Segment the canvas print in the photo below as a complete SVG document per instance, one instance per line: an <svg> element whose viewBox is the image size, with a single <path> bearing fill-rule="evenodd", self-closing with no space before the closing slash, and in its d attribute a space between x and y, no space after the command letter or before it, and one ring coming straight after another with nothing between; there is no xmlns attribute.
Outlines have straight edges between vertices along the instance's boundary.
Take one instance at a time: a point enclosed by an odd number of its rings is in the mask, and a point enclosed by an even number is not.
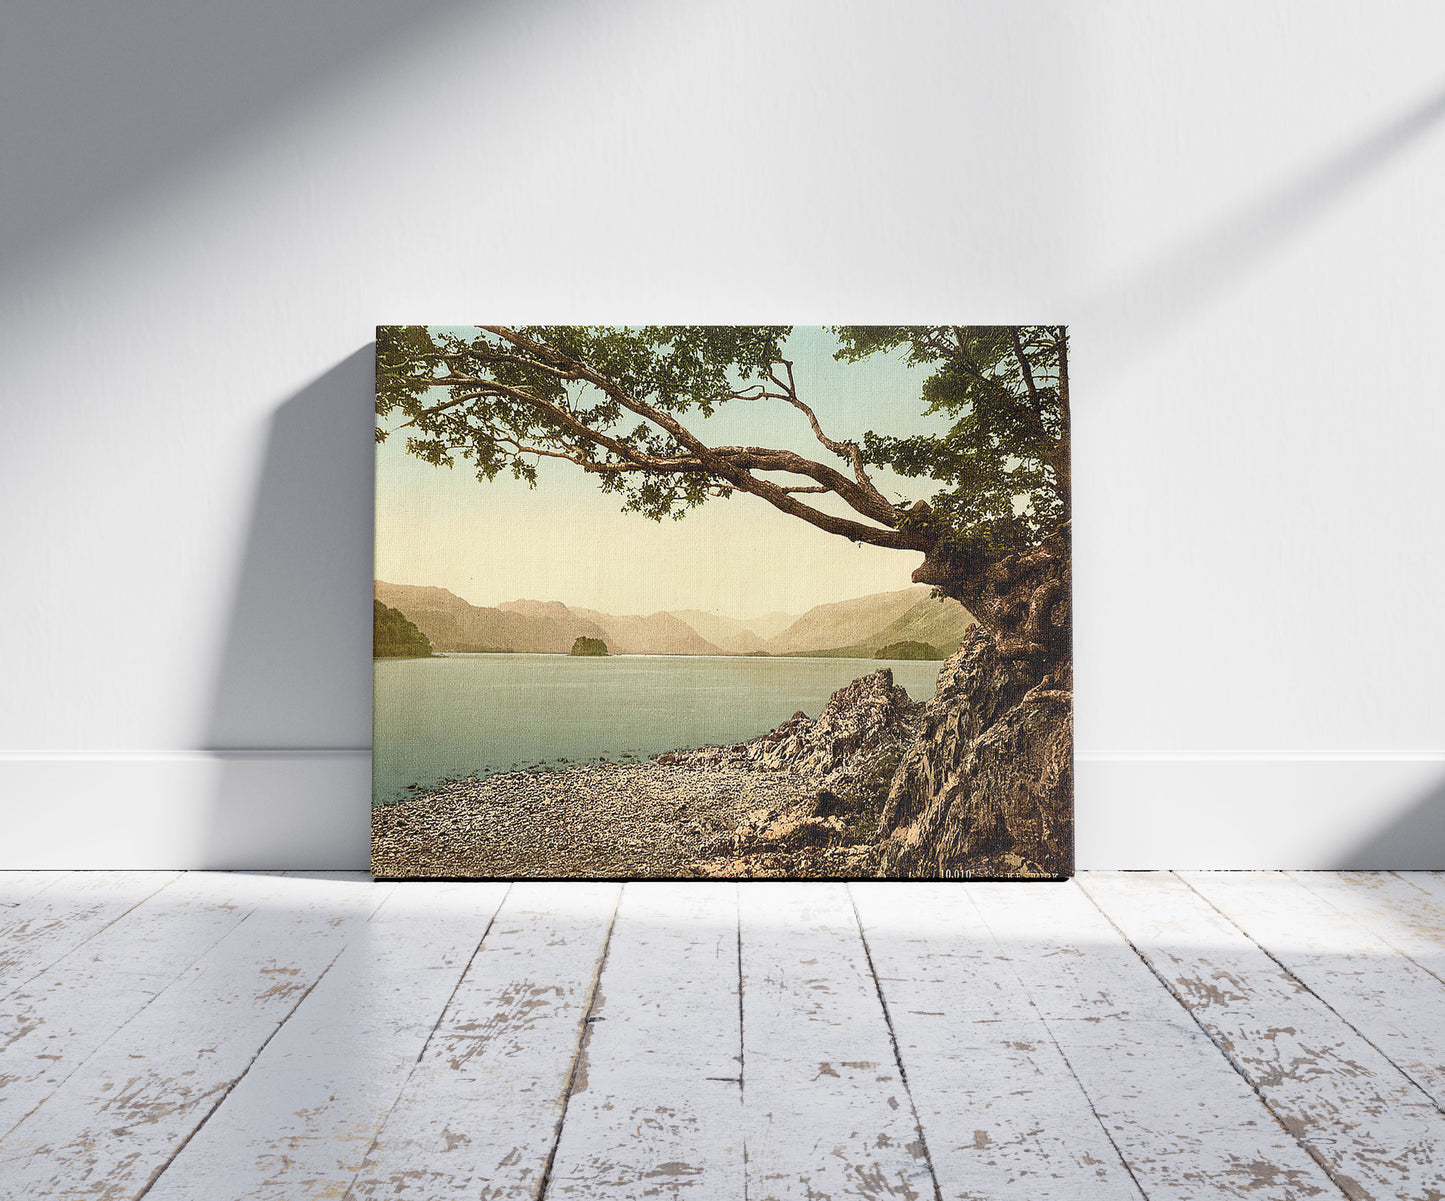
<svg viewBox="0 0 1445 1201"><path fill-rule="evenodd" d="M1057 878L1073 873L1073 814L1069 336L1066 326L493 326L384 326L377 330L377 424L373 873L382 878Z"/></svg>

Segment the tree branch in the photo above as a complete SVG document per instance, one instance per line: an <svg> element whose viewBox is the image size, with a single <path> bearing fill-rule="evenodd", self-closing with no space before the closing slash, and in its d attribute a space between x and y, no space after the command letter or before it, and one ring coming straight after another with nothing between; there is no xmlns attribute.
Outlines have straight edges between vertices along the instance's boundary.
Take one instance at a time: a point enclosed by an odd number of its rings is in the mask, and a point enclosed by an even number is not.
<svg viewBox="0 0 1445 1201"><path fill-rule="evenodd" d="M786 369L787 381L780 380L775 371L769 371L769 378L785 391L781 394L764 392L763 395L782 400L804 413L817 440L825 447L852 466L857 485L867 494L869 505L891 506L877 489L866 469L860 448L853 442L841 442L828 437L823 430L814 410L798 396L792 360L779 360Z"/></svg>
<svg viewBox="0 0 1445 1201"><path fill-rule="evenodd" d="M1011 335L1016 359L1019 364L1039 432L1044 433L1042 406L1029 361L1020 338L1017 327L1011 327Z"/></svg>
<svg viewBox="0 0 1445 1201"><path fill-rule="evenodd" d="M927 550L933 541L918 532L904 533L894 528L898 513L882 496L872 495L840 473L796 454L764 448L729 448L726 455L704 443L673 416L636 397L579 360L538 343L508 327L478 326L534 356L549 358L603 392L616 403L660 427L691 452L702 465L738 489L755 495L782 511L826 531L857 541L900 549ZM835 516L799 502L781 486L753 475L750 468L802 474L825 486L861 514L884 525L883 529ZM651 466L661 464L631 450L625 444L588 429L569 414L529 394L507 388L517 399L545 408L575 433L607 446L620 456Z"/></svg>

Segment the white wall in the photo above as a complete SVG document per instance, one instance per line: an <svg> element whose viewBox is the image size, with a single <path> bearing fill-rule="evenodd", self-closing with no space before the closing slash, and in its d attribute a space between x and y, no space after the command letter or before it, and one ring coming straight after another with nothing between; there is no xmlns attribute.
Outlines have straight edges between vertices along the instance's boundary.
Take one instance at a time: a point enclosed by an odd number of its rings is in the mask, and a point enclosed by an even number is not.
<svg viewBox="0 0 1445 1201"><path fill-rule="evenodd" d="M1445 866L1445 643L1436 615L1445 580L1439 546L1445 171L1445 11L1437 4L992 0L915 3L580 3L138 0L123 6L9 5L0 63L0 344L5 418L0 448L4 620L0 624L0 862L5 866L363 866L366 851L370 538L369 340L378 321L518 319L1070 321L1075 333L1080 866Z"/></svg>

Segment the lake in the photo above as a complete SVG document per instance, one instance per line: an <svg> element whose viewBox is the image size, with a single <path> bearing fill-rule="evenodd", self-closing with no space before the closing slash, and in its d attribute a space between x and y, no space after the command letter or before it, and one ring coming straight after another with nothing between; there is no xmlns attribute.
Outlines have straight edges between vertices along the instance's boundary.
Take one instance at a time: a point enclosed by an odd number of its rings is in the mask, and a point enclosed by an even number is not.
<svg viewBox="0 0 1445 1201"><path fill-rule="evenodd" d="M915 700L931 700L942 663L781 657L618 656L599 658L535 654L451 654L431 659L383 659L375 662L374 803L385 804L405 797L409 785L429 786L447 777L493 774L517 767L641 759L673 748L738 743L773 729L800 709L815 717L835 690L886 665Z"/></svg>

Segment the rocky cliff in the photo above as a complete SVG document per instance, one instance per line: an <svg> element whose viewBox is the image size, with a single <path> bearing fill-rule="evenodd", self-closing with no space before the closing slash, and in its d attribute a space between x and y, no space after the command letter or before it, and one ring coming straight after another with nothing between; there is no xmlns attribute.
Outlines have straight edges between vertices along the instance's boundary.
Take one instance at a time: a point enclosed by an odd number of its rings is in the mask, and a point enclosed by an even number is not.
<svg viewBox="0 0 1445 1201"><path fill-rule="evenodd" d="M1001 659L993 641L977 629L945 664L935 697L924 704L912 701L886 668L861 678L834 694L816 719L800 713L771 732L736 746L674 752L659 761L699 767L791 772L815 789L813 803L781 812L760 812L708 848L697 874L724 876L873 875L924 878L1052 877L1071 874L1073 857L1071 681L1054 681L1047 690L1031 683L1028 665Z"/></svg>
<svg viewBox="0 0 1445 1201"><path fill-rule="evenodd" d="M992 639L976 628L943 667L935 699L924 708L919 735L901 757L882 816L882 868L885 875L922 877L1063 876L1073 871L1072 679L1056 679L1041 688L1023 661L1002 659Z"/></svg>

